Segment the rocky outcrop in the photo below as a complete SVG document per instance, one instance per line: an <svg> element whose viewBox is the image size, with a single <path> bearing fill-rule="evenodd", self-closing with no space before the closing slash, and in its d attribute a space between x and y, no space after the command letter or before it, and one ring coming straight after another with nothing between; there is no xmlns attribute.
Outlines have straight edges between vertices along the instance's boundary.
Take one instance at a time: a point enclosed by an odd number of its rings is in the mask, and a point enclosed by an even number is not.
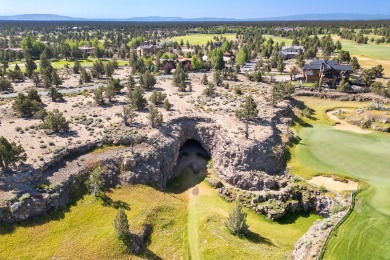
<svg viewBox="0 0 390 260"><path fill-rule="evenodd" d="M131 171L124 173L121 178L125 182L129 183L152 184L164 189L167 182L174 177L174 169L179 153L180 147L187 141L191 139L198 141L213 159L215 169L221 178L231 184L240 188L250 190L261 190L265 188L273 188L275 185L272 179L274 175L280 174L283 169L283 149L278 150L274 147L284 147L277 133L269 136L264 140L260 141L251 140L251 141L230 138L227 132L219 123L208 117L180 117L169 122L165 127L161 129L160 133L150 140L140 149L143 152L131 156L131 160L136 162L136 167L131 167ZM269 175L269 179L265 179L257 173L264 172Z"/></svg>

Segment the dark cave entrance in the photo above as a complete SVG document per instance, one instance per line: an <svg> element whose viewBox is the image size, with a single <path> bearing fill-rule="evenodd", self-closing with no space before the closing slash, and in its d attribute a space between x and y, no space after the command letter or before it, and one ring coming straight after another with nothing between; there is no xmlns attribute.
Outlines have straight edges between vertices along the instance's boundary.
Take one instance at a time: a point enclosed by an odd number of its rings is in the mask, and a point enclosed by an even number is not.
<svg viewBox="0 0 390 260"><path fill-rule="evenodd" d="M180 147L179 152L178 158L176 160L176 165L174 169L174 174L175 178L168 184L170 190L175 193L180 193L185 191L195 186L201 182L205 179L208 173L207 167L208 163L211 159L209 154L198 141L193 139L189 139Z"/></svg>

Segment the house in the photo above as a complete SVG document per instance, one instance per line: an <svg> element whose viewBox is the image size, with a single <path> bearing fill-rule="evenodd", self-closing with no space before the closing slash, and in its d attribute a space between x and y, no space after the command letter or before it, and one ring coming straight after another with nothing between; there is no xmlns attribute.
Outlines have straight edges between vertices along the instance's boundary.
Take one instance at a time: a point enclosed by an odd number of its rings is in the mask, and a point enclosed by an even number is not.
<svg viewBox="0 0 390 260"><path fill-rule="evenodd" d="M16 52L14 53L18 52L22 52L24 50L20 48L6 48L2 50L7 51Z"/></svg>
<svg viewBox="0 0 390 260"><path fill-rule="evenodd" d="M328 83L330 87L335 87L338 81L342 79L348 79L353 68L349 65L342 65L335 61L331 60L327 61L328 60L314 60L309 63L304 65L303 70L303 75L306 81L307 82L311 82L320 81L323 83Z"/></svg>
<svg viewBox="0 0 390 260"><path fill-rule="evenodd" d="M137 48L137 54L140 56L148 56L156 53L163 48L159 45L142 45Z"/></svg>
<svg viewBox="0 0 390 260"><path fill-rule="evenodd" d="M218 41L213 43L213 48L217 48L222 46L222 42Z"/></svg>
<svg viewBox="0 0 390 260"><path fill-rule="evenodd" d="M303 53L305 51L303 46L284 46L280 52L279 50L280 57L281 55L284 60L293 59L297 58L300 51Z"/></svg>
<svg viewBox="0 0 390 260"><path fill-rule="evenodd" d="M93 54L95 51L95 47L83 46L77 48L84 54Z"/></svg>

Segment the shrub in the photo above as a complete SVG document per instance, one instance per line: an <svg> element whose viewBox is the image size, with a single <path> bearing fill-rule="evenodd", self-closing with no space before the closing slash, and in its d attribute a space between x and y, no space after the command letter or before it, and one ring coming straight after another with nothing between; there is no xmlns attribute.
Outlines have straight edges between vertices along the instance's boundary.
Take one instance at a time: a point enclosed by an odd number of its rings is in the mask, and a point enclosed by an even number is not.
<svg viewBox="0 0 390 260"><path fill-rule="evenodd" d="M247 214L248 213L243 212L242 207L237 201L236 205L232 212L230 213L225 225L232 234L236 236L241 236L247 233L249 229L249 228L246 222Z"/></svg>

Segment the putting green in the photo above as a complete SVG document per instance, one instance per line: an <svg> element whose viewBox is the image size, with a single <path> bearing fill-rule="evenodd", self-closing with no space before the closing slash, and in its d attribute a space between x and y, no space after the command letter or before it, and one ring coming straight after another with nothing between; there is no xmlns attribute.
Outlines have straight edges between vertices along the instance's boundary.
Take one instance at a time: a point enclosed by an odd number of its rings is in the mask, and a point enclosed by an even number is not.
<svg viewBox="0 0 390 260"><path fill-rule="evenodd" d="M325 255L324 259L386 259L390 254L390 231L390 202L389 198L390 192L390 135L378 133L364 135L356 133L336 130L322 121L323 115L317 114L319 122L311 121L313 128L303 128L298 132L302 142L294 148L292 159L294 165L298 164L309 172L338 174L358 178L370 184L371 188L358 195L356 209L347 220L339 229L336 235L331 237ZM316 99L304 98L312 109L323 112L323 106L319 108L314 105ZM332 107L332 101L328 101L328 106ZM340 106L334 102L335 107Z"/></svg>

